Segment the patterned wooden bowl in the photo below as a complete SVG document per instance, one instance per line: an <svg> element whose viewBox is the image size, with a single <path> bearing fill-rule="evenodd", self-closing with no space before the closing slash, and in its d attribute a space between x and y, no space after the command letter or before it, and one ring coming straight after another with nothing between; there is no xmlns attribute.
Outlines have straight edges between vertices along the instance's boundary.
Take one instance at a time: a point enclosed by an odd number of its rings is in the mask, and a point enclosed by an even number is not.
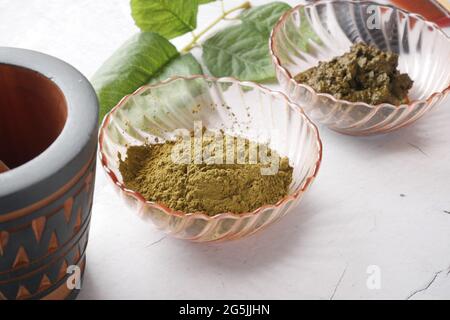
<svg viewBox="0 0 450 320"><path fill-rule="evenodd" d="M95 93L87 79L70 65L53 57L27 50L11 48L0 48L0 159L2 163L0 173L0 299L64 299L73 298L78 294L85 265L85 251L87 243L94 183L97 140L98 105Z"/></svg>

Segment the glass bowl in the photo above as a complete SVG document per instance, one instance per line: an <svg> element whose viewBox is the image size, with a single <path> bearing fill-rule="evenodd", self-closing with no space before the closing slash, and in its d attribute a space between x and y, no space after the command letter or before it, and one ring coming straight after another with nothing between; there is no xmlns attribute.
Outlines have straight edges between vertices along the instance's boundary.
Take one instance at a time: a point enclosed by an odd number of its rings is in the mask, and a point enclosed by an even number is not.
<svg viewBox="0 0 450 320"><path fill-rule="evenodd" d="M450 91L450 38L435 24L424 20L421 16L401 10L393 6L364 1L334 1L330 0L297 6L283 15L273 30L270 39L270 49L278 80L284 91L291 100L301 105L305 111L313 120L323 124L336 131L351 135L364 135L384 133L397 129L412 123L433 107L441 103ZM299 84L293 79L298 73L317 65L319 61L328 61L349 51L350 45L359 42L364 42L375 46L382 50L399 53L399 71L406 73L414 80L414 84L408 95L410 103L397 106L389 104L371 105L360 102L355 103L336 99L331 95L317 92L308 85Z"/></svg>
<svg viewBox="0 0 450 320"><path fill-rule="evenodd" d="M322 144L316 127L301 110L298 106L289 101L282 93L271 91L261 86L248 82L242 82L229 78L214 79L202 76L176 77L155 85L143 86L132 94L123 98L119 103L105 118L101 127L99 138L101 164L118 192L130 207L142 218L149 221L167 233L179 238L200 242L237 239L254 233L279 219L298 204L303 194L317 175L322 157ZM119 156L125 159L127 146L157 143L171 139L176 129L194 130L194 121L201 121L203 126L211 130L223 130L225 134L243 137L261 143L268 143L270 147L282 156L287 156L293 169L293 180L289 188L289 194L274 205L266 205L251 212L240 214L226 212L212 216L200 212L192 213L174 211L159 203L146 201L141 194L125 188L119 169Z"/></svg>

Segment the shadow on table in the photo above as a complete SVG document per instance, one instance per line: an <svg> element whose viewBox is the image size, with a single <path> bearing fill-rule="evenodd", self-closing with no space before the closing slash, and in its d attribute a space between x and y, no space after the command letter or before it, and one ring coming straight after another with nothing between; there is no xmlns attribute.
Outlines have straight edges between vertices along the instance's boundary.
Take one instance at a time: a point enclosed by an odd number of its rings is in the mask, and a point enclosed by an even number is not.
<svg viewBox="0 0 450 320"><path fill-rule="evenodd" d="M285 258L290 257L299 246L302 238L315 231L310 226L309 222L317 212L330 211L330 208L317 208L317 201L309 201L311 197L307 194L298 207L277 222L251 236L241 239L221 243L201 244L182 242L186 246L184 250L189 251L189 254L197 265L204 265L206 269L212 267L223 272L242 273L251 273L258 269L263 269L272 264L278 264Z"/></svg>
<svg viewBox="0 0 450 320"><path fill-rule="evenodd" d="M450 97L446 103L437 108L430 111L414 123L408 126L386 134L372 136L354 137L333 132L324 127L320 128L326 139L331 142L339 140L340 143L345 143L350 152L355 156L369 152L374 155L381 158L386 155L391 155L397 153L410 152L412 148L426 156L426 152L421 148L426 148L427 145L432 143L436 145L443 144L447 144L448 138L446 134L450 125ZM330 132L323 132L326 130Z"/></svg>
<svg viewBox="0 0 450 320"><path fill-rule="evenodd" d="M102 296L100 291L95 284L95 275L94 277L93 272L89 266L89 259L87 259L87 262L82 285L82 289L80 293L77 298L77 300L86 300L97 299Z"/></svg>

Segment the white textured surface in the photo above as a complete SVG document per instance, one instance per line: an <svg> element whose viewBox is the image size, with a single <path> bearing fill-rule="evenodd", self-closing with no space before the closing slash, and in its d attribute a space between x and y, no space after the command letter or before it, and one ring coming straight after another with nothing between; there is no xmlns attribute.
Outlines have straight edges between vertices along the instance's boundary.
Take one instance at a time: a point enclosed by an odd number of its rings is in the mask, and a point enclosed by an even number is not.
<svg viewBox="0 0 450 320"><path fill-rule="evenodd" d="M410 127L384 136L365 138L346 137L320 127L324 145L324 162L315 184L296 211L265 231L247 239L223 244L195 244L169 238L141 221L126 209L114 193L100 167L98 171L85 282L80 298L88 299L109 298L221 298L225 299L240 298L318 298L323 299L372 298L450 298L450 102ZM22 47L42 51L68 61L89 77L117 46L137 31L130 16L127 0L0 0L0 45ZM368 265L378 265L381 271L381 290L371 290L366 287ZM215 17L221 8L217 3L201 9L200 26ZM175 41L180 45L187 42L185 38ZM228 0L230 6L240 1ZM256 4L268 1L252 1Z"/></svg>

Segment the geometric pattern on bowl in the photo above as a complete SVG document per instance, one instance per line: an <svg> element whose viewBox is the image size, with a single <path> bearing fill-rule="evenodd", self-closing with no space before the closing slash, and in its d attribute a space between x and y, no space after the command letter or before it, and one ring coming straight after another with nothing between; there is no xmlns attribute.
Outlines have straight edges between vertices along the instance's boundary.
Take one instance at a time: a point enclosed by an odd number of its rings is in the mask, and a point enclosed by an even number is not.
<svg viewBox="0 0 450 320"><path fill-rule="evenodd" d="M427 21L419 15L407 12L390 5L383 5L367 1L322 1L306 5L299 5L282 16L272 32L270 39L270 49L278 80L283 90L291 100L299 104L313 120L323 124L336 131L351 135L364 135L384 133L397 129L412 123L436 105L442 104L450 91L450 38L435 24ZM360 102L355 103L337 99L328 94L318 93L308 85L299 84L292 78L299 73L317 65L321 61L328 61L349 51L351 44L363 42L377 47L382 50L395 52L400 55L398 69L403 73L408 73L415 83L408 95L410 103L396 106L390 104L370 105Z"/></svg>
<svg viewBox="0 0 450 320"><path fill-rule="evenodd" d="M101 127L99 139L100 145L99 153L102 165L117 191L126 203L142 218L151 222L160 229L178 238L201 242L237 239L252 234L276 221L297 205L306 189L310 186L318 172L322 156L322 144L316 127L301 110L298 106L289 101L282 93L271 91L259 85L228 78L215 79L203 76L176 77L155 85L144 86L131 95L124 97L119 103L105 118ZM141 194L125 188L119 169L119 154L125 159L127 146L157 143L172 139L174 130L182 128L192 130L196 121L201 121L204 127L214 131L222 130L227 134L243 137L262 143L267 143L282 156L287 156L294 170L288 196L273 205L266 205L251 212L240 214L225 212L211 217L201 212L187 213L172 210L161 204L145 200Z"/></svg>
<svg viewBox="0 0 450 320"><path fill-rule="evenodd" d="M92 152L88 162L68 185L68 190L51 201L42 201L31 207L22 209L22 215L18 217L17 212L0 214L0 300L22 300L27 299L58 300L74 298L80 290L68 288L67 282L71 275L68 271L68 266L78 266L83 274L84 272L94 188L96 161L96 152ZM91 140L93 145L95 140Z"/></svg>

